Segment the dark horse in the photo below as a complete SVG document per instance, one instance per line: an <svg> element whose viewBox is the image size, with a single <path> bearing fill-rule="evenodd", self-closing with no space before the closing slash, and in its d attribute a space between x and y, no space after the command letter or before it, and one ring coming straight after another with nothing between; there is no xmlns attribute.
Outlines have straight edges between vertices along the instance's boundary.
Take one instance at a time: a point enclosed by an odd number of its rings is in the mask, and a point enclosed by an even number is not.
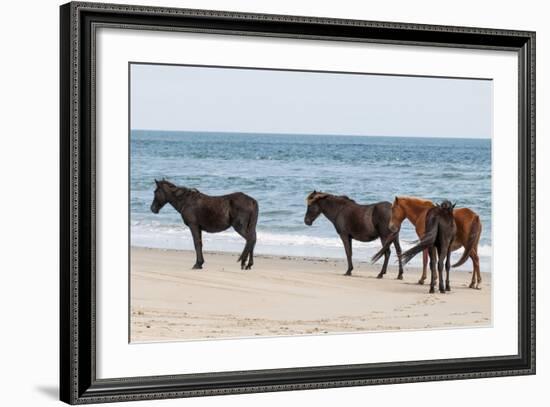
<svg viewBox="0 0 550 407"><path fill-rule="evenodd" d="M352 239L364 242L368 242L379 238L384 246L387 239L391 237L399 259L399 270L398 279L402 279L403 270L400 258L401 250L398 235L396 236L389 230L389 223L391 216L391 203L383 202L367 205L361 205L346 196L337 196L326 193L314 191L307 198L307 210L304 220L306 225L311 226L315 219L322 213L332 222L343 243L347 257L348 267L345 274L349 276L353 270L352 257ZM384 252L385 257L382 269L377 278L382 278L386 271L391 252L389 246Z"/></svg>
<svg viewBox="0 0 550 407"><path fill-rule="evenodd" d="M159 181L155 180L156 184L156 189L154 193L154 199L151 205L151 211L157 214L166 203L170 203L181 215L185 224L189 227L193 238L196 255L196 262L192 269L201 269L204 262L202 250L202 231L214 233L223 231L231 227L246 240L244 249L238 260L241 264L241 269L250 269L253 264L253 253L256 242L256 226L258 215L258 206L257 201L244 193L238 192L221 196L210 196L202 193L197 190L177 186L165 180Z"/></svg>
<svg viewBox="0 0 550 407"><path fill-rule="evenodd" d="M453 211L455 204L451 204L449 200L444 200L441 204L429 209L426 216L425 225L425 234L418 244L402 254L403 265L407 263L416 255L427 248L429 252L431 275L430 293L434 293L434 289L436 277L436 260L437 264L439 281L439 290L441 294L451 290L449 278L451 254L451 247L456 235L457 228L454 220ZM445 265L446 275L445 286L443 282L443 266Z"/></svg>
<svg viewBox="0 0 550 407"><path fill-rule="evenodd" d="M467 261L468 257L472 260L473 266L472 278L470 288L479 288L481 280L478 251L478 246L482 228L482 224L479 216L472 210L468 208L454 208L453 215L457 229L451 249L453 252L464 246L464 251L459 261L451 267L458 267ZM424 236L426 223L425 223L427 212L435 206L432 201L416 197L396 196L392 206L392 214L389 227L394 231L399 231L402 223L406 219L410 221L415 228L416 234L420 240ZM424 284L427 275L428 253L427 248L423 253L423 269L419 284ZM373 261L379 258L384 253L385 249L383 247L378 253L373 256ZM388 247L391 242L387 243Z"/></svg>

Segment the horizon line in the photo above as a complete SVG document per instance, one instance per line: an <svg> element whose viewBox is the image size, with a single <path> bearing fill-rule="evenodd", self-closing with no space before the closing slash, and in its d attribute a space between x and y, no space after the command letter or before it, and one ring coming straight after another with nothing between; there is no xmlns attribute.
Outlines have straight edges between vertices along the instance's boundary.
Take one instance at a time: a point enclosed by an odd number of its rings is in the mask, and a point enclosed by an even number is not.
<svg viewBox="0 0 550 407"><path fill-rule="evenodd" d="M286 133L272 132L235 131L223 131L201 130L173 130L151 129L136 129L130 128L130 131L142 131L176 133L204 133L227 134L256 135L283 135L306 136L329 136L360 137L377 137L400 138L417 138L440 139L465 139L488 140L492 140L492 136L488 137L458 136L434 136L400 135L387 135L365 134L354 134L332 133L294 133L290 132Z"/></svg>

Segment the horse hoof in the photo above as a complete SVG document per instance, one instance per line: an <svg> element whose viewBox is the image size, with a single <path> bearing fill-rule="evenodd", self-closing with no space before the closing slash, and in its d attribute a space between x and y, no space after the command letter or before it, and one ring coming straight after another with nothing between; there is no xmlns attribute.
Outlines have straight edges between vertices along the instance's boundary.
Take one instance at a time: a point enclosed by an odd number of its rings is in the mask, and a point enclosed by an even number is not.
<svg viewBox="0 0 550 407"><path fill-rule="evenodd" d="M247 265L245 268L245 270L250 270L252 266L253 265Z"/></svg>
<svg viewBox="0 0 550 407"><path fill-rule="evenodd" d="M404 275L400 274L397 276L397 280L403 280L403 276Z"/></svg>
<svg viewBox="0 0 550 407"><path fill-rule="evenodd" d="M383 274L381 273L377 275L377 279L382 279L383 278Z"/></svg>
<svg viewBox="0 0 550 407"><path fill-rule="evenodd" d="M434 288L430 288L429 293L431 294L435 293L435 292Z"/></svg>
<svg viewBox="0 0 550 407"><path fill-rule="evenodd" d="M439 290L441 294L445 294L446 293L445 289L441 289Z"/></svg>
<svg viewBox="0 0 550 407"><path fill-rule="evenodd" d="M422 279L418 281L419 286L420 285L424 285L424 279L423 281Z"/></svg>
<svg viewBox="0 0 550 407"><path fill-rule="evenodd" d="M446 289L446 291L451 291L451 287L449 286L447 286Z"/></svg>
<svg viewBox="0 0 550 407"><path fill-rule="evenodd" d="M344 276L351 276L351 271L349 271L345 273Z"/></svg>
<svg viewBox="0 0 550 407"><path fill-rule="evenodd" d="M191 268L194 269L202 269L202 265L196 264Z"/></svg>

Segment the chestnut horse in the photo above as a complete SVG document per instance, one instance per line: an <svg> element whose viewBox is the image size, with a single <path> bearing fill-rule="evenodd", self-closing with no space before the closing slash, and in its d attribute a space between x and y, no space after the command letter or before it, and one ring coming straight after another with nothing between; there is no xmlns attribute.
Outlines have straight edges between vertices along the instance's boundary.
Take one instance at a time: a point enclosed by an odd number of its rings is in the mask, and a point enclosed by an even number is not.
<svg viewBox="0 0 550 407"><path fill-rule="evenodd" d="M470 288L478 288L481 282L481 278L478 253L478 247L482 226L479 216L469 208L459 208L452 211L457 229L455 238L451 247L451 251L455 251L464 246L464 252L461 258L451 267L457 267L465 263L469 257L473 263L473 273ZM429 209L435 207L434 203L425 199L414 197L395 197L392 207L392 215L389 227L394 233L399 231L402 222L406 218L414 225L417 236L421 239L424 237L426 216ZM427 276L427 269L428 251L424 249L423 258L423 269L419 284L423 284ZM381 257L383 253L384 247L372 257L374 261Z"/></svg>

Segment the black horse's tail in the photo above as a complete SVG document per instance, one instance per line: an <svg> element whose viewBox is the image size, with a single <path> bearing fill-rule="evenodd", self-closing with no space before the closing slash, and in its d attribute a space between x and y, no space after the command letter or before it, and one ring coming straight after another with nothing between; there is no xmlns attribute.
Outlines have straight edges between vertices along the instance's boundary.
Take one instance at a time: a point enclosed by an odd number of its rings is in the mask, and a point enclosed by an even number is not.
<svg viewBox="0 0 550 407"><path fill-rule="evenodd" d="M399 232L395 232L390 235L389 236L385 243L380 250L371 257L371 262L374 263L380 259L399 235Z"/></svg>
<svg viewBox="0 0 550 407"><path fill-rule="evenodd" d="M464 252L461 258L456 263L452 265L453 268L458 267L465 263L479 240L481 232L481 223L479 218L480 217L476 215L471 225L469 234L468 239L464 248Z"/></svg>
<svg viewBox="0 0 550 407"><path fill-rule="evenodd" d="M429 229L427 229L422 239L418 243L418 244L403 253L401 257L402 263L403 265L407 264L410 260L425 249L434 245L437 236L438 230L438 222L433 222Z"/></svg>
<svg viewBox="0 0 550 407"><path fill-rule="evenodd" d="M247 227L247 232L249 233L253 230L255 231L257 223L259 211L259 207L257 201L253 199L253 210L251 215L250 215Z"/></svg>

